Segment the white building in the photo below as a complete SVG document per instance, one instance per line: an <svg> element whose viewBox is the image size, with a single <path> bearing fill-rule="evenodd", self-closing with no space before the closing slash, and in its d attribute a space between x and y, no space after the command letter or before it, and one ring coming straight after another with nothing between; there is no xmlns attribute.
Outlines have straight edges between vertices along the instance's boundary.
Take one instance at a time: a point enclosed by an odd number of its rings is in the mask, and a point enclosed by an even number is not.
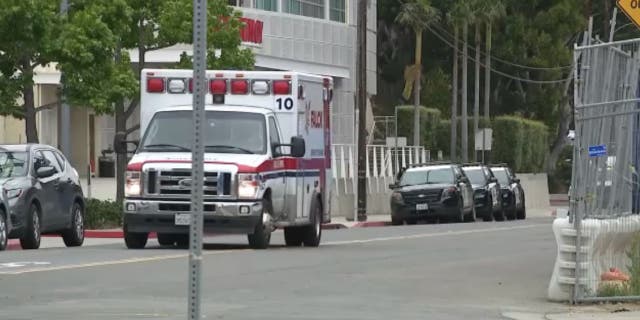
<svg viewBox="0 0 640 320"><path fill-rule="evenodd" d="M333 119L334 143L354 144L354 117L356 58L356 1L340 0L229 0L231 5L239 7L248 26L242 33L243 45L251 48L256 53L256 70L290 70L332 76L335 82ZM73 165L85 174L88 163L98 176L98 160L103 150L112 148L115 123L112 117L95 115L90 108L72 108L71 132L72 158ZM36 106L40 106L55 102L60 76L54 67L37 69L35 83ZM367 55L367 89L370 95L376 94L376 1L371 1L368 14ZM38 127L40 142L55 146L59 146L59 110L53 109L38 112ZM24 126L21 121L9 118L0 119L0 143L17 143L25 141ZM155 66L178 61L181 53L185 51L191 53L191 45L179 45L174 47L147 53L145 60ZM130 118L130 125L138 123L139 111ZM137 63L137 49L131 52L132 63ZM371 119L371 108L367 113Z"/></svg>

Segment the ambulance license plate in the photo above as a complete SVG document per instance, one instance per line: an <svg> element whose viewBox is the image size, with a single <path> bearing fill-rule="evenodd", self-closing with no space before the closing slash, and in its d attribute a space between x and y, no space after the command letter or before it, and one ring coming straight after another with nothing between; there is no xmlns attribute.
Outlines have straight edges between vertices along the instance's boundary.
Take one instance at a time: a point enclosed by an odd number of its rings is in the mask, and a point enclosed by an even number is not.
<svg viewBox="0 0 640 320"><path fill-rule="evenodd" d="M175 225L186 226L190 225L191 221L191 214L175 214Z"/></svg>
<svg viewBox="0 0 640 320"><path fill-rule="evenodd" d="M425 204L417 204L416 206L416 210L420 211L424 211L429 209L429 207L427 203L423 203Z"/></svg>

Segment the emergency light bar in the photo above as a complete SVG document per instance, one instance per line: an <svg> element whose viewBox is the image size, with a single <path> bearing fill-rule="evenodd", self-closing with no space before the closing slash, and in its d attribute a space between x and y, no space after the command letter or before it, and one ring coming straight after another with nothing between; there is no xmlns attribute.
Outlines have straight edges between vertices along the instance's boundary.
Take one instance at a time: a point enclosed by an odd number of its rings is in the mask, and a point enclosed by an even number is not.
<svg viewBox="0 0 640 320"><path fill-rule="evenodd" d="M285 80L270 80L258 79L254 80L244 79L242 75L238 74L236 79L226 79L222 78L223 74L216 74L217 77L209 80L209 93L216 95L224 95L229 93L236 95L243 95L251 93L255 95L268 95L272 93L275 95L290 95L292 92L292 85L290 77L285 76ZM193 79L189 78L173 78L151 77L147 79L147 92L152 93L164 93L166 92L174 94L193 93Z"/></svg>

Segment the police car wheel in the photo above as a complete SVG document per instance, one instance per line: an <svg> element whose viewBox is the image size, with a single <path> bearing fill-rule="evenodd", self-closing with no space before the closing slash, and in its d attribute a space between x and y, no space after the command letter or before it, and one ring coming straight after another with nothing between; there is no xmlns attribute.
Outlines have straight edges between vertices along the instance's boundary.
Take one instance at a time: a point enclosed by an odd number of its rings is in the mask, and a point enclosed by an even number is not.
<svg viewBox="0 0 640 320"><path fill-rule="evenodd" d="M255 228L254 234L249 234L248 237L249 246L253 249L266 249L269 247L271 236L271 227L264 223L265 219L270 219L272 210L271 203L268 199L263 199L263 209L262 218L260 222Z"/></svg>

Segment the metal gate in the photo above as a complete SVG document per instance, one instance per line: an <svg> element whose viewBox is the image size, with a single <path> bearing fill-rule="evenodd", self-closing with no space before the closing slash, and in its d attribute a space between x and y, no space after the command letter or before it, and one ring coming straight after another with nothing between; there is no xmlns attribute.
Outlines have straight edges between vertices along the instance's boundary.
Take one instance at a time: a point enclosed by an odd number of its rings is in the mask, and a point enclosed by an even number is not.
<svg viewBox="0 0 640 320"><path fill-rule="evenodd" d="M575 269L573 302L628 300L640 299L640 221L638 213L638 163L640 95L638 86L640 67L640 39L576 47L574 54L575 71L574 94L576 136L574 148L572 183L570 194L570 218L576 233L571 235L576 244L566 243L575 253L575 263L570 267Z"/></svg>

